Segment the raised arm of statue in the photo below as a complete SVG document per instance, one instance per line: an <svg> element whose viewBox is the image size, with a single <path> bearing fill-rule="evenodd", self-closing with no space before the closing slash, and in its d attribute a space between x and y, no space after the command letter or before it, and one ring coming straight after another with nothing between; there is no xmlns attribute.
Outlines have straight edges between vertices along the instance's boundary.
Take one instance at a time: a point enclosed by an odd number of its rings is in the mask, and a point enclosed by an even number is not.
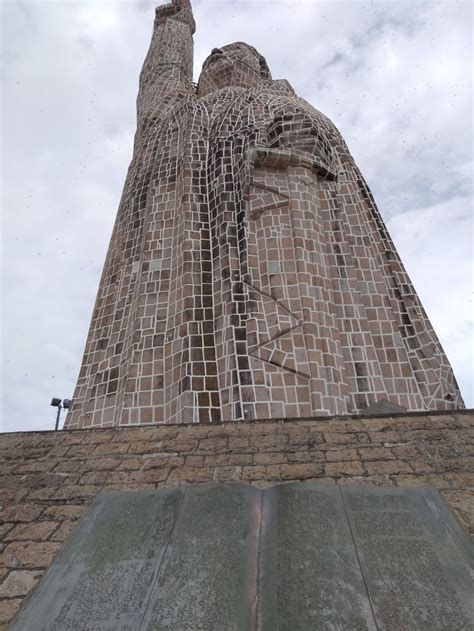
<svg viewBox="0 0 474 631"><path fill-rule="evenodd" d="M139 131L147 127L147 122L165 115L169 105L185 96L194 94L192 82L193 60L193 34L196 28L190 0L172 0L171 3L157 7L152 40L140 77L140 84L137 105Z"/></svg>
<svg viewBox="0 0 474 631"><path fill-rule="evenodd" d="M165 22L170 17L187 24L191 29L191 33L194 34L196 27L192 11L192 8L190 0L172 0L172 2L168 4L159 6L156 8L155 27L160 23Z"/></svg>

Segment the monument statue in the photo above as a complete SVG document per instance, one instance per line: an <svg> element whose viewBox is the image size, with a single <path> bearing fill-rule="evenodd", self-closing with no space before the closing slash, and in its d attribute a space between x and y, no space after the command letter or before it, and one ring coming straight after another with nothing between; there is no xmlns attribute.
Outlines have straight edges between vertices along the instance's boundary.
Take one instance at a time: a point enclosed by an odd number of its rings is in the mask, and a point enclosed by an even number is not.
<svg viewBox="0 0 474 631"><path fill-rule="evenodd" d="M161 423L190 423L350 414L373 411L438 410L464 407L453 372L392 242L372 196L339 131L329 119L296 94L287 80L273 80L265 58L250 45L239 42L214 50L204 63L197 86L192 82L194 18L189 0L177 0L157 8L151 45L141 73L137 105L138 121L134 150L98 292L72 409L66 420L66 428Z"/></svg>

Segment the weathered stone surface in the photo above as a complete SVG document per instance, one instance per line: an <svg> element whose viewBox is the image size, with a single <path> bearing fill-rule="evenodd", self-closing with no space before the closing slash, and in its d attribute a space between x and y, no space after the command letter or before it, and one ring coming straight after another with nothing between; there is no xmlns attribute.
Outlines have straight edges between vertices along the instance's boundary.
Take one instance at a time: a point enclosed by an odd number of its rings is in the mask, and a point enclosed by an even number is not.
<svg viewBox="0 0 474 631"><path fill-rule="evenodd" d="M5 540L6 535L14 528L14 524L10 523L2 523L4 524L0 524L0 541Z"/></svg>
<svg viewBox="0 0 474 631"><path fill-rule="evenodd" d="M227 467L221 467L215 468L213 476L213 482L239 482L242 478L242 466L229 466Z"/></svg>
<svg viewBox="0 0 474 631"><path fill-rule="evenodd" d="M358 460L358 455L356 449L339 449L337 450L329 450L325 453L327 461L330 462L355 461Z"/></svg>
<svg viewBox="0 0 474 631"><path fill-rule="evenodd" d="M377 461L373 460L365 463L366 470L369 475L388 474L395 474L412 473L413 469L410 463L390 460L381 460Z"/></svg>
<svg viewBox="0 0 474 631"><path fill-rule="evenodd" d="M359 631L406 629L425 631L467 630L474 627L474 548L436 491L321 485L308 482L276 486L263 490L241 485L198 486L153 492L98 496L79 528L12 624L11 631L61 631L96 628L123 631L134 629L236 629L273 631L279 629L345 629ZM12 571L5 580L2 594L11 597L27 593L39 577L39 573Z"/></svg>
<svg viewBox="0 0 474 631"><path fill-rule="evenodd" d="M62 542L66 540L72 531L75 527L77 522L71 521L63 521L58 529L54 533L51 537L51 541L57 541Z"/></svg>
<svg viewBox="0 0 474 631"><path fill-rule="evenodd" d="M0 598L12 598L26 595L35 587L42 575L43 571L22 571L12 570L4 581L0 586Z"/></svg>
<svg viewBox="0 0 474 631"><path fill-rule="evenodd" d="M354 476L363 475L364 471L360 462L358 461L349 461L345 462L333 462L325 464L325 472L327 476L337 475L340 476Z"/></svg>
<svg viewBox="0 0 474 631"><path fill-rule="evenodd" d="M5 541L13 540L20 541L42 541L47 540L58 527L59 523L50 521L42 521L34 523L20 524L16 525L5 537Z"/></svg>
<svg viewBox="0 0 474 631"><path fill-rule="evenodd" d="M38 518L44 510L44 506L26 503L13 506L7 506L4 510L0 512L0 522L31 522ZM28 456L27 451L24 455L27 459Z"/></svg>
<svg viewBox="0 0 474 631"><path fill-rule="evenodd" d="M359 449L360 456L362 460L388 460L395 459L395 457L391 452L390 448L370 447L363 447Z"/></svg>
<svg viewBox="0 0 474 631"><path fill-rule="evenodd" d="M281 479L285 480L314 478L322 474L324 470L324 465L320 463L310 463L306 464L296 464L282 465L280 469L281 475Z"/></svg>
<svg viewBox="0 0 474 631"><path fill-rule="evenodd" d="M129 449L129 445L126 443L113 443L115 444L108 443L104 443L96 446L93 452L94 457L102 456L106 456L118 454L122 454L126 453ZM147 450L150 447L147 445Z"/></svg>
<svg viewBox="0 0 474 631"><path fill-rule="evenodd" d="M5 625L11 620L19 608L24 599L20 598L9 598L0 600L0 624Z"/></svg>
<svg viewBox="0 0 474 631"><path fill-rule="evenodd" d="M6 546L0 557L0 564L13 568L44 568L49 567L60 548L62 544L55 542L12 542Z"/></svg>
<svg viewBox="0 0 474 631"><path fill-rule="evenodd" d="M52 505L47 507L41 517L54 520L76 520L80 518L84 513L86 511L86 507L83 505L71 505L66 504L62 505Z"/></svg>
<svg viewBox="0 0 474 631"><path fill-rule="evenodd" d="M357 442L357 437L350 434L333 432L335 433L324 433L324 439L326 443L331 445L334 444L340 445L345 445Z"/></svg>

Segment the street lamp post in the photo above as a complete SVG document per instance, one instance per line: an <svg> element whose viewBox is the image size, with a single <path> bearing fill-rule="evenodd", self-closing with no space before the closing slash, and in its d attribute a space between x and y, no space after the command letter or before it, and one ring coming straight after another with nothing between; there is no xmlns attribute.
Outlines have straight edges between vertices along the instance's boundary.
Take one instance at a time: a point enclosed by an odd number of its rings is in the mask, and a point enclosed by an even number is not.
<svg viewBox="0 0 474 631"><path fill-rule="evenodd" d="M51 406L56 407L57 407L57 413L55 427L55 431L58 431L60 418L61 410L64 406L64 409L69 409L71 405L72 401L68 399L64 399L62 402L60 398L52 398L51 402Z"/></svg>

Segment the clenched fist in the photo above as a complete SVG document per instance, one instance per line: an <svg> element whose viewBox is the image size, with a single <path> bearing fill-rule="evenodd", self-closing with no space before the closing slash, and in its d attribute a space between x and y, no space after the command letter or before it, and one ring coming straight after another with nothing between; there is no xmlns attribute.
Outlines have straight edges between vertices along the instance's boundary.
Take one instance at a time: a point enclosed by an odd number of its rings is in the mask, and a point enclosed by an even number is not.
<svg viewBox="0 0 474 631"><path fill-rule="evenodd" d="M163 5L156 7L156 15L155 24L163 23L167 18L172 17L181 21L189 25L193 34L196 29L196 27L192 11L192 8L190 0L173 0L170 4Z"/></svg>

